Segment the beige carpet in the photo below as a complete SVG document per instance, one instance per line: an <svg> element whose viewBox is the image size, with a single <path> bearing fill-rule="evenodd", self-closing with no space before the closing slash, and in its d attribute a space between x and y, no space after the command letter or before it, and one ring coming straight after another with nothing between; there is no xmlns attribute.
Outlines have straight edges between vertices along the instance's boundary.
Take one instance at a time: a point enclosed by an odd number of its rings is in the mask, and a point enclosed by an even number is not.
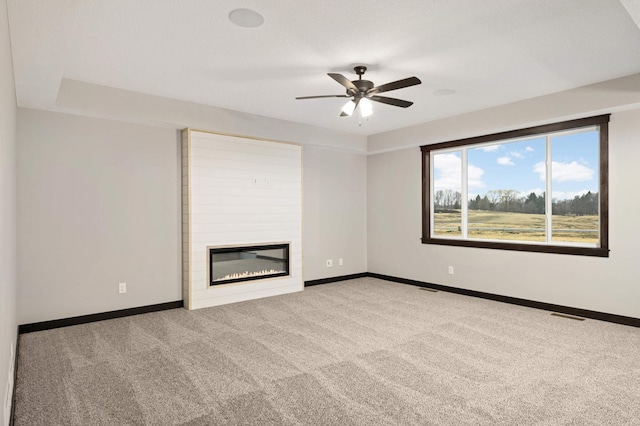
<svg viewBox="0 0 640 426"><path fill-rule="evenodd" d="M547 312L448 293L424 291L416 287L369 278L309 287L304 292L194 311L179 309L21 335L15 416L15 426L56 425L521 425L640 425L640 329L591 320L579 321L552 316Z"/></svg>

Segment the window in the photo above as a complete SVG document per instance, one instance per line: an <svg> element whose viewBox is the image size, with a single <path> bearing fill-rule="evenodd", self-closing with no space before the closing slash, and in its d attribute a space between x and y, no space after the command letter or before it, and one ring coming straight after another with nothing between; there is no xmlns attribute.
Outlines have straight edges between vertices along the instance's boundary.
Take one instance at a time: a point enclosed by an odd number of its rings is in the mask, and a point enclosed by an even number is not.
<svg viewBox="0 0 640 426"><path fill-rule="evenodd" d="M423 243L608 257L608 129L609 115L598 116L466 139L422 146L423 170Z"/></svg>

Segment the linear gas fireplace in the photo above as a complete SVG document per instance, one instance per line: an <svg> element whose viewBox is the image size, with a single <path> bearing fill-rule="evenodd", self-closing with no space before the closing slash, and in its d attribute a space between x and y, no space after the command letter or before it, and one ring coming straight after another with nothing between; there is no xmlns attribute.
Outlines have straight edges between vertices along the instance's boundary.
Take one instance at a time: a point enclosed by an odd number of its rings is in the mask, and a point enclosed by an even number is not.
<svg viewBox="0 0 640 426"><path fill-rule="evenodd" d="M208 247L209 253L209 286L224 284L284 276L289 276L289 244L271 244L234 247Z"/></svg>

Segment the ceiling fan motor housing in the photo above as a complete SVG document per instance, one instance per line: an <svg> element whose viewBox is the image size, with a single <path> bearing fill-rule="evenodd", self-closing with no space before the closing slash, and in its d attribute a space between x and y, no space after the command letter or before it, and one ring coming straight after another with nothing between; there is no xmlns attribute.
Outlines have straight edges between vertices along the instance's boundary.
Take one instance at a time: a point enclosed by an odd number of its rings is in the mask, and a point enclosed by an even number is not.
<svg viewBox="0 0 640 426"><path fill-rule="evenodd" d="M355 96L361 98L367 95L367 91L368 91L374 87L373 82L366 80L362 80L362 77L367 70L367 66L355 66L354 69L355 73L358 75L359 79L351 81L356 88L357 86L358 92L354 92L353 89L347 91L348 96Z"/></svg>
<svg viewBox="0 0 640 426"><path fill-rule="evenodd" d="M357 87L358 91L358 93L348 93L351 91L347 90L348 95L354 95L365 96L369 90L373 88L374 86L373 82L366 80L355 80L351 82Z"/></svg>

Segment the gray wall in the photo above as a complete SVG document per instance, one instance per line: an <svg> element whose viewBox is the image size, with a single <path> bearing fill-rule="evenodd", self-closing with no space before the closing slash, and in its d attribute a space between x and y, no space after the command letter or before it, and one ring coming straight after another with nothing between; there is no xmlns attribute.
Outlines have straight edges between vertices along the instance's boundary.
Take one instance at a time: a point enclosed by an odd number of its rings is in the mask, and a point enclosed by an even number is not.
<svg viewBox="0 0 640 426"><path fill-rule="evenodd" d="M337 149L366 152L367 140L366 136L346 133L334 130L246 113L119 89L66 79L62 79L58 95L56 99L56 105L70 112L125 121L133 121L143 124L167 126L176 129L190 128L233 135L324 146L332 146Z"/></svg>
<svg viewBox="0 0 640 426"><path fill-rule="evenodd" d="M18 232L19 322L23 324L165 302L181 299L180 252L179 155L176 129L135 124L28 109L18 109L18 130ZM303 271L305 280L366 272L366 156L361 152L305 144L303 158L304 192ZM127 282L128 292L124 296L117 293L118 282ZM286 139L290 140L301 135L296 127ZM326 268L325 260L334 258L334 268ZM337 265L339 257L344 258L344 266ZM265 128L267 137L273 134Z"/></svg>
<svg viewBox="0 0 640 426"><path fill-rule="evenodd" d="M8 407L11 400L13 381L13 360L12 353L15 349L17 329L16 310L16 162L16 102L6 5L3 0L0 4L0 424L7 425L10 413Z"/></svg>
<svg viewBox="0 0 640 426"><path fill-rule="evenodd" d="M18 115L18 315L21 324L181 300L180 281L180 186L179 139L175 130L20 108ZM118 294L119 282L127 282L127 294Z"/></svg>
<svg viewBox="0 0 640 426"><path fill-rule="evenodd" d="M637 161L640 156L640 110L636 109L613 114L610 123L610 201L610 258L601 258L430 245L421 244L421 153L417 147L368 156L368 271L389 275L484 292L640 318L640 273L638 268L637 239L640 235L640 223L637 219L638 204L637 187L640 177ZM391 145L431 139L432 135L428 124L376 137L377 149L384 148L384 137ZM448 134L442 127L438 131L443 141L454 139L462 130L477 135L498 131L498 127L486 128L487 120L466 120L460 117L456 126L451 126ZM455 267L455 274L449 276L446 269L450 265ZM505 112L496 120L501 120L509 114Z"/></svg>
<svg viewBox="0 0 640 426"><path fill-rule="evenodd" d="M304 231L303 235L304 249L304 280L311 280L367 272L366 234L367 212L366 183L366 155L346 152L330 148L311 146L304 146L304 198L303 215ZM328 268L325 262L329 259L333 259L333 267ZM345 263L341 266L338 261L341 257Z"/></svg>

